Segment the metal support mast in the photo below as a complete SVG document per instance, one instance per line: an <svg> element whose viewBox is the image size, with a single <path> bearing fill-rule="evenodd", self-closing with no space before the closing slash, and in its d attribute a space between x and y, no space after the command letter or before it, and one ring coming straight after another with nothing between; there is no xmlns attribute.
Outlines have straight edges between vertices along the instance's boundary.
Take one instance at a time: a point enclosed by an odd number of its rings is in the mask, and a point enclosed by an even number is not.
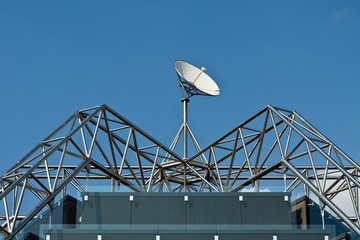
<svg viewBox="0 0 360 240"><path fill-rule="evenodd" d="M183 158L186 162L187 158L188 151L187 147L188 143L187 138L188 132L187 115L187 105L189 101L189 99L188 98L184 98L181 100L183 103L183 137Z"/></svg>

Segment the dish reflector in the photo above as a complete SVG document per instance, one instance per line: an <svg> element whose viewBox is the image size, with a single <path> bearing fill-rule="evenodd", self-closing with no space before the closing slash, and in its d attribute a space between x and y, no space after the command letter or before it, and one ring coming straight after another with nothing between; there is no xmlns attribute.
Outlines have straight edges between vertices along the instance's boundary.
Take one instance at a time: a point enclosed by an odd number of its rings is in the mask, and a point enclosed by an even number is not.
<svg viewBox="0 0 360 240"><path fill-rule="evenodd" d="M176 61L175 62L175 68L177 72L186 82L200 91L212 96L216 96L220 94L220 92L219 88L212 78L208 76L205 72L205 68L200 69L190 63L187 62L182 60L178 60Z"/></svg>

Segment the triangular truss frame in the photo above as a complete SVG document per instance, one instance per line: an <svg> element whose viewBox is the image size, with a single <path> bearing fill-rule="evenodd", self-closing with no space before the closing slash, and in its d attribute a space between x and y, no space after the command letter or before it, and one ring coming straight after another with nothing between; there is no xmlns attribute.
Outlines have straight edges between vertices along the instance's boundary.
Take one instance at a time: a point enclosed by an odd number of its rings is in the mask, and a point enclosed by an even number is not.
<svg viewBox="0 0 360 240"><path fill-rule="evenodd" d="M318 196L322 215L327 207L360 237L359 189L360 185L359 176L360 166L296 112L274 107L269 105L203 149L198 146L196 154L191 157L184 159L174 152L174 146L168 148L106 105L102 105L76 112L3 175L0 180L0 233L7 239L11 239L32 219L45 207L52 208L54 200L57 196L66 194L67 188L71 187L80 192L86 192L90 181L109 181L112 191L121 186L127 191L148 192L238 192L250 187L259 192L264 181L282 181L284 185L283 191L292 191L300 186L304 187L305 195ZM335 199L343 193L347 193L353 207L351 216L345 212Z"/></svg>

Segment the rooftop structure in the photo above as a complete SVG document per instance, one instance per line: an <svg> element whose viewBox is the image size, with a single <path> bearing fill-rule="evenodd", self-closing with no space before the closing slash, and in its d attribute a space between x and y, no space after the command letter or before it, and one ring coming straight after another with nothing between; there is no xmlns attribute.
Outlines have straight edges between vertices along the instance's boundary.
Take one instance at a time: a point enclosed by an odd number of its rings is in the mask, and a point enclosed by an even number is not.
<svg viewBox="0 0 360 240"><path fill-rule="evenodd" d="M305 204L317 204L322 232L318 233L323 237L331 236L326 230L328 216L332 216L360 237L359 192L360 183L359 178L360 166L300 115L296 111L287 110L269 105L264 108L226 133L208 146L201 148L187 121L187 105L191 96L199 94L198 90L207 93L203 88L194 90L194 81L182 81L182 72L178 71L181 86L183 93L184 121L170 148L164 145L106 105L99 106L77 111L26 155L0 177L0 232L5 239L13 239L23 232L35 218L45 215L52 216L57 203L61 203L69 195L81 202L88 201L83 198L92 194L94 186L98 186L102 192L121 193L127 198L134 196L128 193L144 194L167 193L177 197L184 198L196 193L223 194L225 203L227 196L234 196L239 202L245 191L252 191L264 197L263 191L281 192L280 197L288 203L286 211L299 209L299 206L290 206L300 196L306 196ZM235 235L249 233L236 227ZM80 224L77 215L75 222L61 222L67 224ZM182 156L176 151L178 145L182 145ZM220 221L219 231L227 224ZM51 217L46 224L51 229ZM43 234L50 236L49 230L44 230ZM178 224L189 225L186 220ZM148 230L157 236L155 229ZM216 89L211 89L211 93L218 93ZM219 236L211 231L211 236ZM289 212L286 218L292 219ZM206 212L214 209L200 210ZM184 204L184 212L188 211ZM180 226L176 231L182 231ZM126 222L122 224L133 224Z"/></svg>

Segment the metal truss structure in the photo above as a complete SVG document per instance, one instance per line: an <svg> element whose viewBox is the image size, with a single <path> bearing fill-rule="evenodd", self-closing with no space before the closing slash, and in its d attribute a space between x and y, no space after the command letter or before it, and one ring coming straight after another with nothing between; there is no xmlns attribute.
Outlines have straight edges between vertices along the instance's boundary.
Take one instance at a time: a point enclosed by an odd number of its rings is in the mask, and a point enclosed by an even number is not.
<svg viewBox="0 0 360 240"><path fill-rule="evenodd" d="M11 239L33 218L44 208L52 208L55 198L63 196L71 191L87 192L89 184L105 181L113 192L120 188L133 191L146 192L238 192L251 187L258 191L263 185L274 181L283 185L282 191L293 191L300 188L307 195L317 196L323 213L327 207L356 233L360 235L359 218L359 176L360 166L317 130L296 112L277 108L269 105L206 147L201 149L188 125L182 125L169 149L107 106L103 105L76 112L3 175L0 180L0 232L5 239ZM174 152L181 134L189 134L194 143L195 153L190 157L181 157ZM346 194L352 205L352 214L346 213L336 199Z"/></svg>

